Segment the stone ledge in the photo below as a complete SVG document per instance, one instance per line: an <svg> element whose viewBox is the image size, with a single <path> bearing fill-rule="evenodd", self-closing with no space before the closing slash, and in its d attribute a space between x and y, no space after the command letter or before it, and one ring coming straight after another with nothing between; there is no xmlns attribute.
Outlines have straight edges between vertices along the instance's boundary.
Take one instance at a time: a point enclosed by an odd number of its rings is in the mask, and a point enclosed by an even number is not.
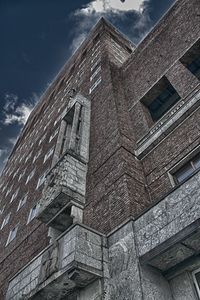
<svg viewBox="0 0 200 300"><path fill-rule="evenodd" d="M60 162L55 165L48 174L46 184L43 193L42 197L39 202L37 218L41 221L60 231L65 231L73 222L82 221L82 211L85 201L85 185L86 181L87 165L81 161L77 158L71 155L71 153L67 152ZM76 217L71 214L71 209L72 207L76 208Z"/></svg>
<svg viewBox="0 0 200 300"><path fill-rule="evenodd" d="M199 188L200 180L200 171L175 190L135 221L135 231L139 255L141 262L150 264L153 266L165 271L200 251L200 242L198 243L200 239L199 229L200 227L200 202L199 204L200 192Z"/></svg>
<svg viewBox="0 0 200 300"><path fill-rule="evenodd" d="M106 250L103 246L103 236L88 229L83 226L76 224L64 234L53 244L34 259L11 279L6 296L6 300L21 300L30 299L37 300L42 299L46 300L55 299L59 300L64 296L79 288L86 286L95 280L102 277L103 263L103 249Z"/></svg>

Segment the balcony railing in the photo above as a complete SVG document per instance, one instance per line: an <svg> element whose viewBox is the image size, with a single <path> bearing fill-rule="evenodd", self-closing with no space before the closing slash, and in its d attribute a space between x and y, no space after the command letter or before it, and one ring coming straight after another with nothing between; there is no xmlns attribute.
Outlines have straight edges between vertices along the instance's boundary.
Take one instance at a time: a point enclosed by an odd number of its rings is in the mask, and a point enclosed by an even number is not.
<svg viewBox="0 0 200 300"><path fill-rule="evenodd" d="M51 245L36 257L10 280L6 297L6 300L23 300L28 299L37 300L41 299L46 300L58 300L72 293L78 289L86 286L95 280L102 277L103 263L103 255L104 237L99 234L80 225L74 225L53 244Z"/></svg>
<svg viewBox="0 0 200 300"><path fill-rule="evenodd" d="M65 154L51 170L47 177L46 185L43 191L43 195L39 203L38 210L38 219L56 229L62 231L66 230L74 221L82 222L82 211L85 201L85 186L86 180L87 164L73 153L68 151Z"/></svg>

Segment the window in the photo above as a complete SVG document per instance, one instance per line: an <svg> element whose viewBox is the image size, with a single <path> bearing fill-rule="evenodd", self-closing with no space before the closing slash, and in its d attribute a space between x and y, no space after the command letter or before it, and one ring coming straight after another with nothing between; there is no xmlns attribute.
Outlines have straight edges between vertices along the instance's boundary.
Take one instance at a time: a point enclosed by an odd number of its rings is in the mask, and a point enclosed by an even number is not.
<svg viewBox="0 0 200 300"><path fill-rule="evenodd" d="M46 178L47 173L48 175L49 170L50 169L46 170L42 176L38 179L38 181L36 189L38 189L44 182Z"/></svg>
<svg viewBox="0 0 200 300"><path fill-rule="evenodd" d="M31 158L32 152L32 150L27 157L26 156L25 163Z"/></svg>
<svg viewBox="0 0 200 300"><path fill-rule="evenodd" d="M14 227L10 232L6 243L6 246L15 239L17 234L18 226Z"/></svg>
<svg viewBox="0 0 200 300"><path fill-rule="evenodd" d="M83 97L79 95L72 99L67 108L64 116L61 123L58 136L57 143L55 148L53 160L52 165L54 165L62 156L66 154L67 151L70 151L79 155L83 156L88 155L85 150L88 144L88 120L90 119L90 115L89 111L90 107L90 101ZM84 131L84 136L82 135Z"/></svg>
<svg viewBox="0 0 200 300"><path fill-rule="evenodd" d="M31 208L28 218L27 224L31 222L35 217L37 213L37 205L36 205L32 208Z"/></svg>
<svg viewBox="0 0 200 300"><path fill-rule="evenodd" d="M194 282L197 292L197 293L200 299L200 269L199 269L197 270L196 270L192 273Z"/></svg>
<svg viewBox="0 0 200 300"><path fill-rule="evenodd" d="M94 89L101 83L101 77L99 77L91 87L89 91L89 94L91 94Z"/></svg>
<svg viewBox="0 0 200 300"><path fill-rule="evenodd" d="M33 170L32 171L28 176L26 182L26 184L31 180L35 173L35 169Z"/></svg>
<svg viewBox="0 0 200 300"><path fill-rule="evenodd" d="M94 64L91 65L91 70L92 72L101 61L101 58L99 57ZM92 61L91 61L92 63L94 62Z"/></svg>
<svg viewBox="0 0 200 300"><path fill-rule="evenodd" d="M4 219L2 223L1 228L2 230L4 228L6 224L8 224L11 214L10 212Z"/></svg>
<svg viewBox="0 0 200 300"><path fill-rule="evenodd" d="M0 215L2 215L4 211L5 207L5 204L0 210Z"/></svg>
<svg viewBox="0 0 200 300"><path fill-rule="evenodd" d="M26 203L28 196L29 195L25 195L24 197L20 199L17 210L18 212L22 206Z"/></svg>
<svg viewBox="0 0 200 300"><path fill-rule="evenodd" d="M58 129L50 136L49 141L50 143L58 133L59 131L59 129Z"/></svg>
<svg viewBox="0 0 200 300"><path fill-rule="evenodd" d="M200 79L200 54L199 52L199 56L195 57L187 66L190 71L199 79Z"/></svg>
<svg viewBox="0 0 200 300"><path fill-rule="evenodd" d="M68 112L64 118L64 131L61 148L60 155L61 156L65 153L67 149L75 150L77 153L79 146L80 139L81 121L82 107L79 102L72 106L72 107ZM74 130L75 135L72 134L72 131Z"/></svg>
<svg viewBox="0 0 200 300"><path fill-rule="evenodd" d="M11 191L13 186L13 184L7 191L5 196L9 196L8 195Z"/></svg>
<svg viewBox="0 0 200 300"><path fill-rule="evenodd" d="M199 40L192 46L180 60L191 73L193 73L200 81L200 40Z"/></svg>
<svg viewBox="0 0 200 300"><path fill-rule="evenodd" d="M178 184L184 181L190 177L196 171L200 169L200 154L199 152L196 156L191 159L175 172L173 175L175 182L176 183Z"/></svg>
<svg viewBox="0 0 200 300"><path fill-rule="evenodd" d="M43 164L44 163L46 162L48 158L50 158L54 151L54 147L52 147L46 154L44 158Z"/></svg>
<svg viewBox="0 0 200 300"><path fill-rule="evenodd" d="M25 168L23 172L19 175L18 180L19 182L24 175L25 175L26 171L27 168ZM33 160L33 162L34 162L34 161Z"/></svg>
<svg viewBox="0 0 200 300"><path fill-rule="evenodd" d="M150 114L153 121L155 122L161 118L167 111L179 101L180 97L179 95L173 87L166 78L162 78L145 96L141 101L147 108Z"/></svg>
<svg viewBox="0 0 200 300"><path fill-rule="evenodd" d="M38 145L39 145L43 142L46 137L46 134L44 135L43 136L39 141Z"/></svg>
<svg viewBox="0 0 200 300"><path fill-rule="evenodd" d="M101 66L100 65L92 75L91 74L90 81L92 81L101 70Z"/></svg>
<svg viewBox="0 0 200 300"><path fill-rule="evenodd" d="M10 202L10 203L14 201L13 200L17 197L19 191L19 187L12 196Z"/></svg>

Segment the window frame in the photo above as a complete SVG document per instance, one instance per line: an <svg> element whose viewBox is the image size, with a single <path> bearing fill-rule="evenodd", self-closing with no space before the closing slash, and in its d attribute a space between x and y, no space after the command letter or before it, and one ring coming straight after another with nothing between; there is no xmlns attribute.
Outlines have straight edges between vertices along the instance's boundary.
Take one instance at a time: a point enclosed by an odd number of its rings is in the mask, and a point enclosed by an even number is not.
<svg viewBox="0 0 200 300"><path fill-rule="evenodd" d="M1 231L8 223L10 219L11 213L11 212L7 214L3 220L2 224L1 225L1 229L0 227Z"/></svg>
<svg viewBox="0 0 200 300"><path fill-rule="evenodd" d="M16 238L19 226L19 224L17 225L12 229L10 230L7 241L6 240L6 244L5 247L9 245L14 239L15 241L15 237ZM12 233L14 232L15 229L16 231L14 236L11 240Z"/></svg>
<svg viewBox="0 0 200 300"><path fill-rule="evenodd" d="M28 224L34 219L35 219L36 215L37 215L38 205L37 204L35 205L30 209L29 214L27 221L27 225ZM34 215L32 215L34 210L35 207L35 211Z"/></svg>
<svg viewBox="0 0 200 300"><path fill-rule="evenodd" d="M172 186L174 187L179 185L185 182L190 178L197 172L200 170L200 166L199 168L193 168L194 171L186 178L183 181L179 182L178 181L175 176L175 172L176 173L182 168L190 162L191 162L199 155L200 157L200 146L199 144L196 148L191 151L191 152L178 162L168 171L168 175Z"/></svg>
<svg viewBox="0 0 200 300"><path fill-rule="evenodd" d="M200 300L200 286L197 281L195 274L199 273L200 272L200 268L197 269L192 272L192 276L195 288L196 288L197 295L199 298Z"/></svg>

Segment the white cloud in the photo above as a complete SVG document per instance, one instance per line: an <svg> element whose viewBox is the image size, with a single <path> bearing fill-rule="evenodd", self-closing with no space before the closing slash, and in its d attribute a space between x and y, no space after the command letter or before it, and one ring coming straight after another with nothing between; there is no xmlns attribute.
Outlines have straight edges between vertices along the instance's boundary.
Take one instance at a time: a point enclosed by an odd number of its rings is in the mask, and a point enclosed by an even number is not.
<svg viewBox="0 0 200 300"><path fill-rule="evenodd" d="M5 100L5 104L3 108L6 111L12 110L14 109L16 104L18 100L18 96L14 94L10 93L6 93L4 98Z"/></svg>
<svg viewBox="0 0 200 300"><path fill-rule="evenodd" d="M13 137L8 139L8 140L11 145L15 145L15 144L17 140L18 136L17 137Z"/></svg>
<svg viewBox="0 0 200 300"><path fill-rule="evenodd" d="M79 14L80 13L88 15L95 13L106 13L111 11L117 13L131 11L137 11L142 12L142 11L144 0L127 0L123 2L119 0L95 0L93 1L92 1L85 7L79 10Z"/></svg>
<svg viewBox="0 0 200 300"><path fill-rule="evenodd" d="M11 113L5 113L4 125L8 125L12 124L17 123L20 125L24 125L26 122L34 106L35 105L29 104L24 104L24 103L17 107L15 111Z"/></svg>
<svg viewBox="0 0 200 300"><path fill-rule="evenodd" d="M126 13L132 13L133 17L132 22L129 27L129 35L135 44L149 31L151 23L149 17L145 8L147 4L150 0L125 0L124 2L119 0L93 0L83 7L75 11L72 15L73 18L76 18L77 24L76 29L74 33L74 37L71 48L73 53L81 44L88 34L91 29L96 23L100 17L104 17L109 19L112 24L112 20L123 22L123 19Z"/></svg>
<svg viewBox="0 0 200 300"><path fill-rule="evenodd" d="M18 125L25 125L26 122L31 112L35 105L38 100L38 97L34 92L29 102L28 103L24 101L20 101L21 102L18 106L17 102L19 102L19 100L18 96L13 94L6 94L5 97L6 102L5 103L4 108L3 106L4 119L2 123L5 125L10 125L16 123L18 123Z"/></svg>

